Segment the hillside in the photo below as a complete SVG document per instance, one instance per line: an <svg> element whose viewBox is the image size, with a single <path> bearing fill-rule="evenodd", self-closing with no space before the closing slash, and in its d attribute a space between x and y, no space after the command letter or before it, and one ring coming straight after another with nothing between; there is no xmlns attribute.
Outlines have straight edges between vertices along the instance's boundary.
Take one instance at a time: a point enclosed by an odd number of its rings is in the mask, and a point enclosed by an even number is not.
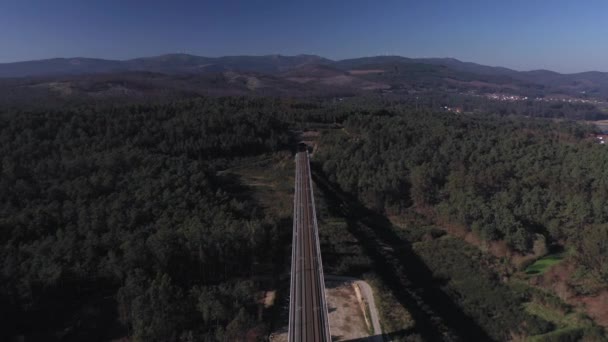
<svg viewBox="0 0 608 342"><path fill-rule="evenodd" d="M592 72L565 74L544 70L528 71L521 72L501 67L492 67L450 58L423 58L415 59L398 56L377 56L334 61L313 55L284 56L280 55L205 57L183 54L168 54L159 56L133 59L124 61L82 58L60 58L45 60L0 64L0 78L33 78L91 74L131 72L149 72L170 75L211 75L229 72L257 74L281 78L318 87L337 87L351 91L396 91L407 90L426 91L431 89L458 92L472 91L480 93L502 92L525 96L567 96L575 98L596 98L605 100L608 95L608 73ZM302 93L278 83L281 89L293 90L296 95Z"/></svg>
<svg viewBox="0 0 608 342"><path fill-rule="evenodd" d="M358 98L331 101L237 97L201 97L187 100L133 104L98 101L54 108L42 102L39 109L0 109L0 147L3 156L0 183L0 244L0 314L7 323L0 340L69 341L98 340L168 341L189 340L263 340L287 319L294 163L292 151L302 128L317 127L312 168L324 270L329 274L363 277L375 288L383 327L392 340L421 341L465 341L471 335L482 336L481 341L505 341L517 336L539 338L556 335L563 340L605 341L601 325L608 326L601 300L608 297L605 247L608 236L605 181L608 158L605 147L590 141L591 128L572 122L486 115L456 115ZM129 75L161 80L163 75L134 73ZM335 72L320 67L317 75L330 77ZM268 293L274 294L268 304L260 305Z"/></svg>
<svg viewBox="0 0 608 342"><path fill-rule="evenodd" d="M199 73L203 72L233 70L266 73L276 73L288 70L309 63L322 63L330 61L320 57L309 55L287 56L277 55L255 56L230 56L213 58L182 54L169 54L158 56L132 59L123 61L85 58L63 58L0 64L0 78L17 77L29 77L52 76L131 71L142 71L166 73Z"/></svg>

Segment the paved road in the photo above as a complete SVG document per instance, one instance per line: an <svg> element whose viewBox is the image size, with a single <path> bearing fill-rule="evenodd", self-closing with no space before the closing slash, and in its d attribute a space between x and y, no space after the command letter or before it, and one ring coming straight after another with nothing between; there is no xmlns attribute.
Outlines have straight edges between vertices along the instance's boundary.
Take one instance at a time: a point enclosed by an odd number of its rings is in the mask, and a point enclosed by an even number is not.
<svg viewBox="0 0 608 342"><path fill-rule="evenodd" d="M331 336L329 328L324 282L318 235L318 232L308 154L304 151L296 154L296 174L294 204L294 215L291 282L290 296L289 325L288 337L290 342L311 341L331 341Z"/></svg>

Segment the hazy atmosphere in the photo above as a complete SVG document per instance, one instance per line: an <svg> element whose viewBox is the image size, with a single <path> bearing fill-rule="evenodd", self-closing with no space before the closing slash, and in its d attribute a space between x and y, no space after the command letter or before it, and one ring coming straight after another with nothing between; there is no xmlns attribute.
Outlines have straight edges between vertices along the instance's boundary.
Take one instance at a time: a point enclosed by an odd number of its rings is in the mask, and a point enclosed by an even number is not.
<svg viewBox="0 0 608 342"><path fill-rule="evenodd" d="M562 72L607 71L608 3L600 0L476 1L300 1L296 2L272 0L266 1L121 1L33 0L15 1L7 0L0 3L0 62L8 62L59 57L91 57L113 59L124 59L178 52L207 56L285 54L314 54L333 59L339 59L378 55L400 55L410 57L449 57L490 65L498 65L519 70L548 69Z"/></svg>
<svg viewBox="0 0 608 342"><path fill-rule="evenodd" d="M0 1L0 341L15 342L602 342L608 341L608 43L608 1L598 1L193 1L65 1Z"/></svg>

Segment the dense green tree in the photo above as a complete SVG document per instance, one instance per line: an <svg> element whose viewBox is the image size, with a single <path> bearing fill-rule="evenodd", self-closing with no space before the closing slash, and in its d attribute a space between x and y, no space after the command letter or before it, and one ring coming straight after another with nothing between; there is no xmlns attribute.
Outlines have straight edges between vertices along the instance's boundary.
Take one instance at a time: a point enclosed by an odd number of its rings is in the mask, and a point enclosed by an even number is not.
<svg viewBox="0 0 608 342"><path fill-rule="evenodd" d="M506 241L513 249L524 252L532 251L536 234L543 234L549 241L572 240L580 230L593 223L603 223L606 216L606 206L602 205L608 189L604 181L608 175L608 150L586 138L592 132L591 128L574 123L490 116L466 116L397 110L391 115L378 116L366 115L353 115L345 121L343 131L334 131L323 136L318 158L330 180L335 180L343 189L356 195L369 206L383 211L400 210L412 204L418 207L432 207L444 218L469 227L485 239Z"/></svg>
<svg viewBox="0 0 608 342"><path fill-rule="evenodd" d="M422 207L433 204L435 196L435 184L433 181L431 173L433 171L428 164L423 164L412 169L410 176L411 189L410 190L412 201L416 206Z"/></svg>
<svg viewBox="0 0 608 342"><path fill-rule="evenodd" d="M215 339L217 335L235 336L251 324L248 320L256 311L254 300L258 283L245 281L252 277L255 263L270 263L280 247L269 232L276 228L275 218L266 217L238 180L223 176L218 172L244 158L290 148L289 115L277 113L291 106L287 103L243 98L203 99L160 104L68 106L46 110L0 112L0 188L0 303L11 303L0 308L1 315L9 317L29 317L35 313L27 330L15 323L7 334L48 334L47 325L58 331L73 329L70 317L94 300L113 297L120 321L135 340L156 341ZM65 309L50 323L37 318L56 311L57 300L63 300ZM206 310L217 316L211 321L198 313L201 298L207 298ZM195 295L196 290L209 288L218 291L218 298Z"/></svg>
<svg viewBox="0 0 608 342"><path fill-rule="evenodd" d="M578 256L582 264L588 267L589 271L601 282L608 282L608 225L604 224L602 225L590 226L581 232L581 240L578 246Z"/></svg>

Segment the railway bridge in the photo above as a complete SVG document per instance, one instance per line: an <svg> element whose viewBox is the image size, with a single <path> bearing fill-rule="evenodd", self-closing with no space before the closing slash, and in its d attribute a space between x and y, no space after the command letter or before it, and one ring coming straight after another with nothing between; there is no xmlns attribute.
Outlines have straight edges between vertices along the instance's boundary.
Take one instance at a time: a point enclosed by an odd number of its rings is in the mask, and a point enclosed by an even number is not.
<svg viewBox="0 0 608 342"><path fill-rule="evenodd" d="M292 252L291 271L291 277L288 342L313 341L331 341L323 273L313 192L308 151L304 150L296 153L296 166Z"/></svg>

